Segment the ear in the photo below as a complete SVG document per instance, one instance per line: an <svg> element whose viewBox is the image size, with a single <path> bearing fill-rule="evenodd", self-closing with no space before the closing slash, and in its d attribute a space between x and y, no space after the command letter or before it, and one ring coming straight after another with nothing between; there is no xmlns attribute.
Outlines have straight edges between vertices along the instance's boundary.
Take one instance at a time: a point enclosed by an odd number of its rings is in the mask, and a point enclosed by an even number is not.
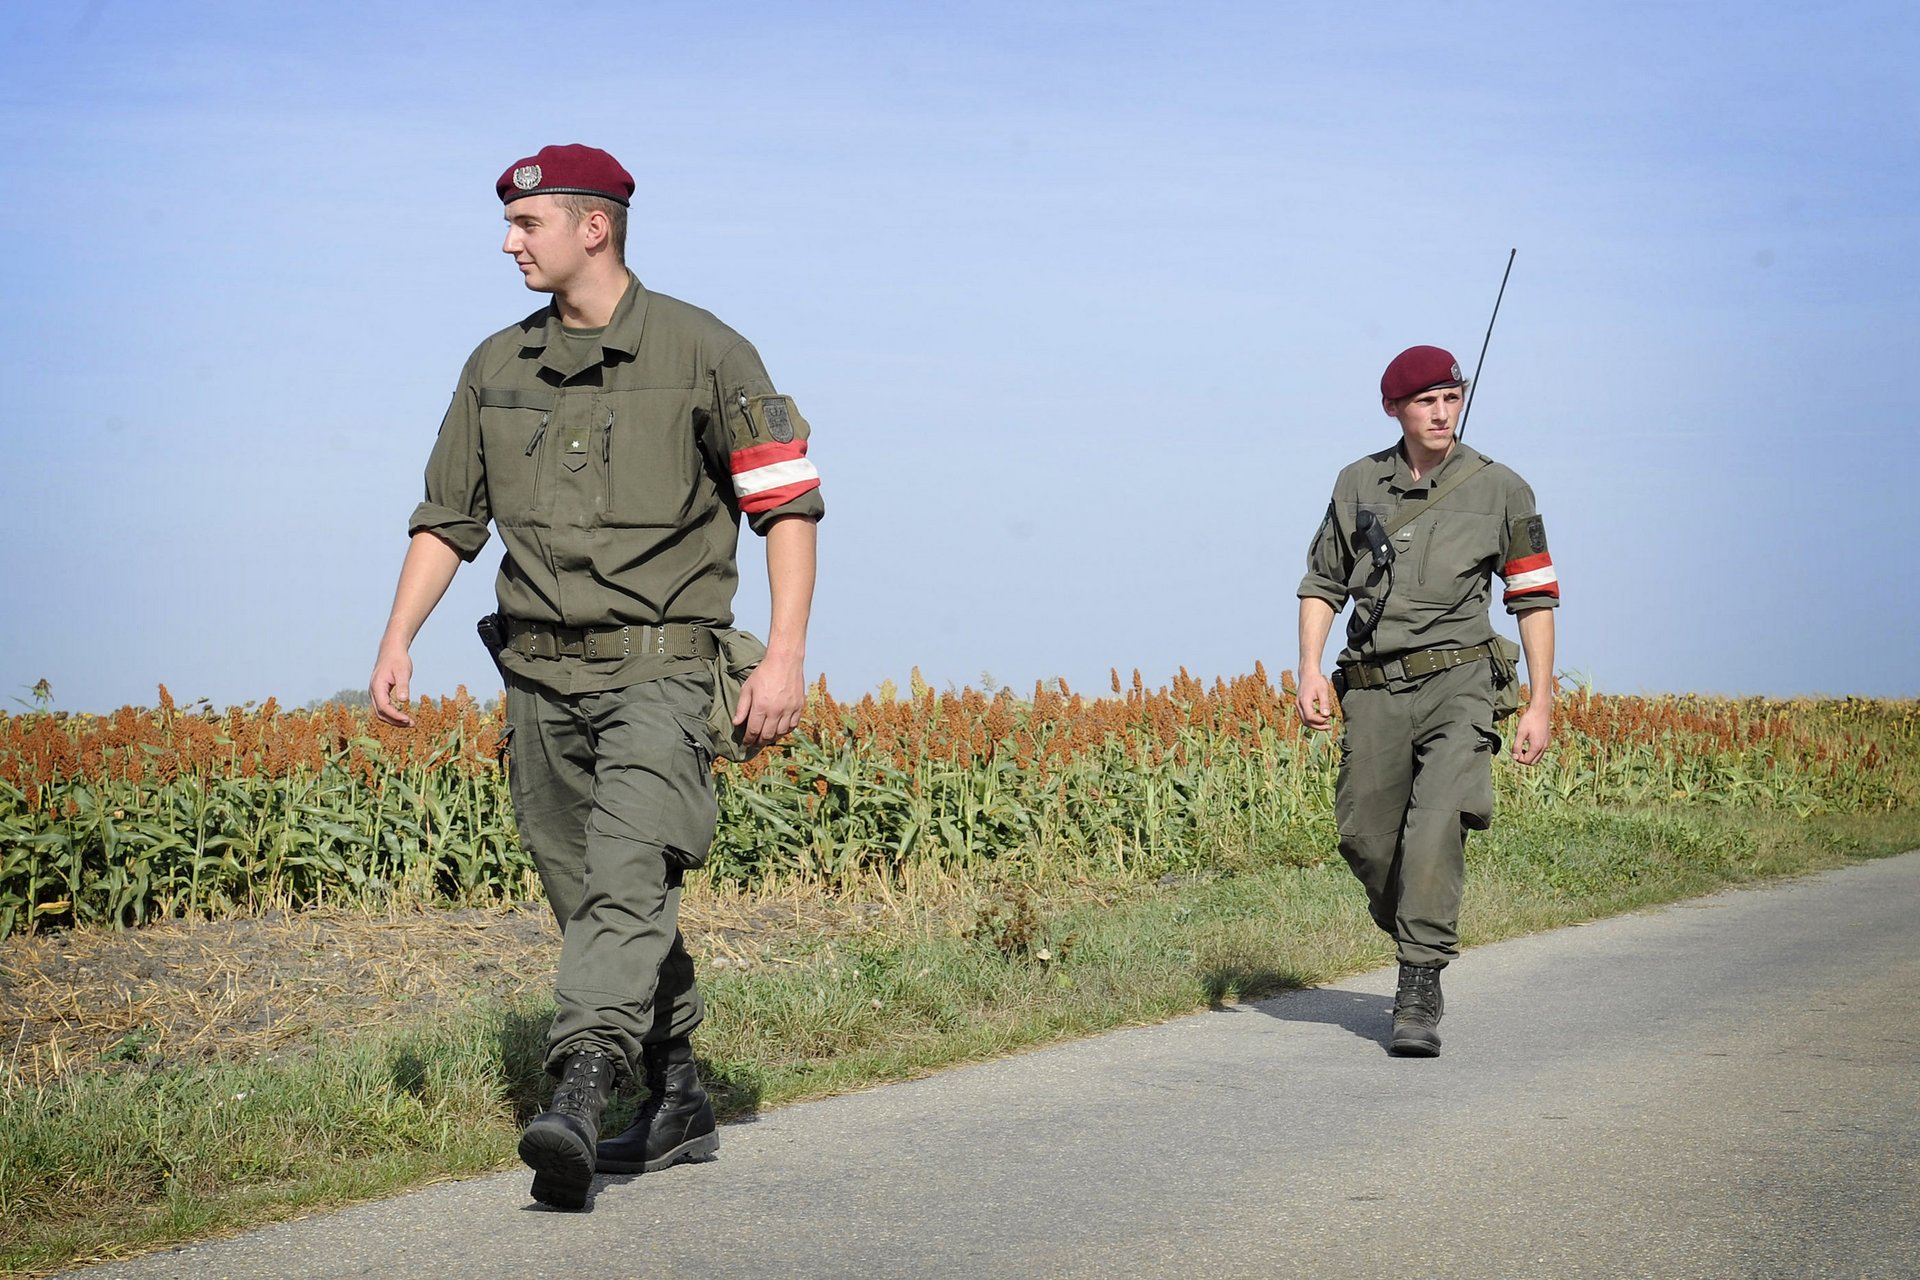
<svg viewBox="0 0 1920 1280"><path fill-rule="evenodd" d="M595 209L588 212L582 219L582 224L585 231L589 250L597 249L606 244L610 236L610 220L604 210Z"/></svg>
<svg viewBox="0 0 1920 1280"><path fill-rule="evenodd" d="M1397 417L1396 402L1387 398L1383 397L1382 402L1383 410L1387 417Z"/></svg>

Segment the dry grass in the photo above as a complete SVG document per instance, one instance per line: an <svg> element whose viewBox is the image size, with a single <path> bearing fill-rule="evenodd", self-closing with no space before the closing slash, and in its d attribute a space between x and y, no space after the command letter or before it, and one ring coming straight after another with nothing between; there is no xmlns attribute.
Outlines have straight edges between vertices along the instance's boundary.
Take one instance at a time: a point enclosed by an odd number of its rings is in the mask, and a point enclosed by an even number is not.
<svg viewBox="0 0 1920 1280"><path fill-rule="evenodd" d="M216 1060L240 1062L298 1050L324 1036L414 1025L438 1014L481 1004L513 1004L551 994L558 957L558 930L544 903L494 909L406 910L377 915L329 909L222 920L167 921L132 931L90 926L0 940L0 1073L30 1085L120 1066L148 1071ZM750 893L728 884L690 884L680 921L690 950L707 971L743 971L787 962L845 936L906 936L939 917L962 920L971 902L951 881L913 897L885 892L868 901L848 901L796 883Z"/></svg>

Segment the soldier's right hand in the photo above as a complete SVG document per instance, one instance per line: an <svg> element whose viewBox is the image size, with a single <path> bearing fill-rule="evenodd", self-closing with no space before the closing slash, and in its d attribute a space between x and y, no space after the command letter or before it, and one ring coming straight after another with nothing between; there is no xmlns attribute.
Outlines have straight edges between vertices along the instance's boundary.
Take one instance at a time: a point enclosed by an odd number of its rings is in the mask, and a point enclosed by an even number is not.
<svg viewBox="0 0 1920 1280"><path fill-rule="evenodd" d="M1296 707L1304 724L1312 730L1325 730L1330 727L1334 701L1332 686L1324 674L1316 671L1299 675L1296 697Z"/></svg>
<svg viewBox="0 0 1920 1280"><path fill-rule="evenodd" d="M369 691L373 707L377 716L388 723L401 727L412 727L413 719L403 708L409 697L409 685L412 669L411 657L403 650L393 654L383 650L376 663L370 682Z"/></svg>

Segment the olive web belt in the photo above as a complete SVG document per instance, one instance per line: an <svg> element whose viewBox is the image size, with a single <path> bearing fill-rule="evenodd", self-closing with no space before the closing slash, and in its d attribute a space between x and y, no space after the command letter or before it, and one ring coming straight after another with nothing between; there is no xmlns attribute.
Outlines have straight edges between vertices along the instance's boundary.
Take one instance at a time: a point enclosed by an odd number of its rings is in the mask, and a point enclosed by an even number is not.
<svg viewBox="0 0 1920 1280"><path fill-rule="evenodd" d="M1368 689L1386 687L1393 678L1417 679L1437 672L1494 656L1495 646L1490 642L1464 648L1425 650L1383 662L1343 663L1340 668L1349 686Z"/></svg>
<svg viewBox="0 0 1920 1280"><path fill-rule="evenodd" d="M575 657L588 661L614 661L638 655L651 655L664 658L713 658L719 649L713 631L708 627L681 623L585 628L574 628L508 618L506 648L524 656L544 658Z"/></svg>

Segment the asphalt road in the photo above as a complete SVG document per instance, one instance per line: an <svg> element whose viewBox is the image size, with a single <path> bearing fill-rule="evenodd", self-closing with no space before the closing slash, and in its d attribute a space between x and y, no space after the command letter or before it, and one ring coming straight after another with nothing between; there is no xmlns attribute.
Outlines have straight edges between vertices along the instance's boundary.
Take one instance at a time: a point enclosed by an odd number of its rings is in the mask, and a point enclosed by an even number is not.
<svg viewBox="0 0 1920 1280"><path fill-rule="evenodd" d="M725 1129L718 1162L599 1183L588 1213L566 1215L533 1204L524 1172L466 1181L208 1244L72 1273L92 1280L173 1277L987 1276L1420 1277L1918 1277L1920 1264L1920 851L1774 888L1746 891L1474 950L1449 970L1442 1058L1394 1060L1383 1051L1393 972L1080 1042L867 1093L780 1110Z"/></svg>

